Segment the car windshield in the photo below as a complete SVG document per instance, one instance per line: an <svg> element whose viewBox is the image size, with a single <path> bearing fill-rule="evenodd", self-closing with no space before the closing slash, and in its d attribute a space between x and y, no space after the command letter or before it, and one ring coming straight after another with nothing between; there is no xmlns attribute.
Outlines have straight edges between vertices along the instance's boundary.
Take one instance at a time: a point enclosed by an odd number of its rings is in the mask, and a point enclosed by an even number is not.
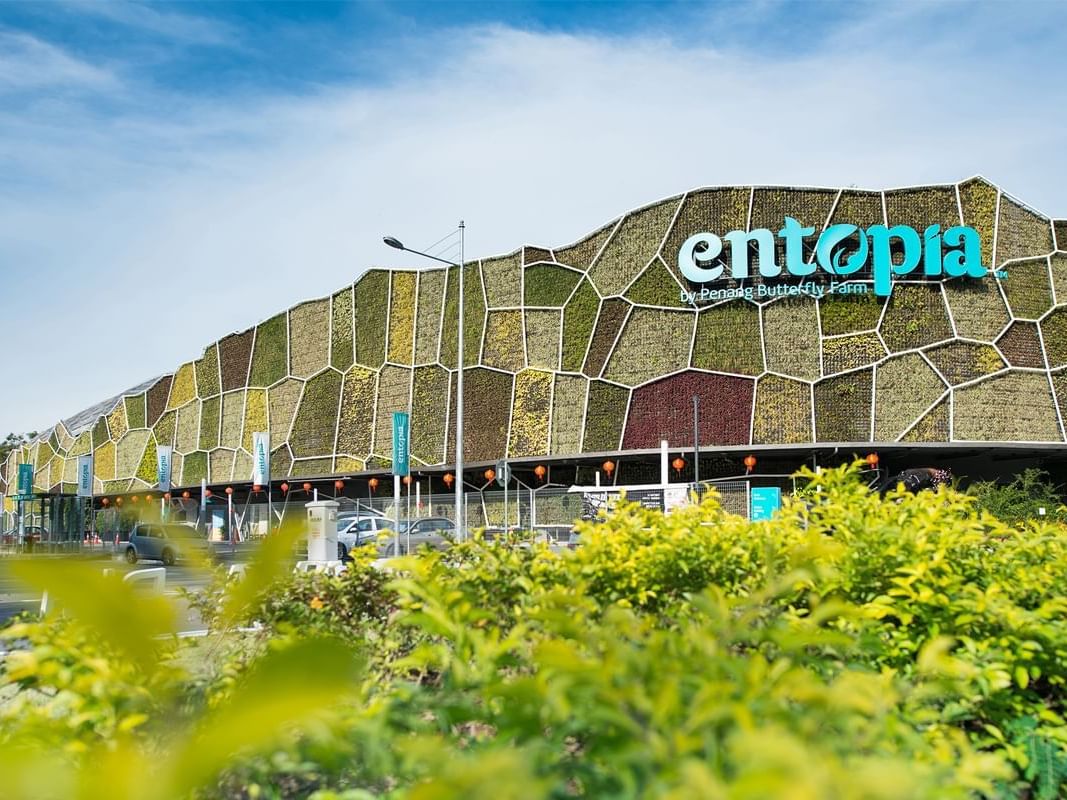
<svg viewBox="0 0 1067 800"><path fill-rule="evenodd" d="M181 525L168 525L164 527L165 534L169 538L204 539L204 537L193 527Z"/></svg>

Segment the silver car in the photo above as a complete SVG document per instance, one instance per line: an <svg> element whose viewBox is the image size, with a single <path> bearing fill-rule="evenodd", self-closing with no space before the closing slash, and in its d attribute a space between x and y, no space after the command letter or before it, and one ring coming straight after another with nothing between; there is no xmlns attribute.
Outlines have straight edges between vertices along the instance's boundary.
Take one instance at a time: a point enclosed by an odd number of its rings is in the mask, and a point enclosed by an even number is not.
<svg viewBox="0 0 1067 800"><path fill-rule="evenodd" d="M455 526L450 519L443 517L431 517L413 521L399 536L399 546L400 554L405 554L416 551L425 545L438 550L446 549L455 537ZM396 541L391 537L384 541L381 549L382 555L389 556L396 555Z"/></svg>
<svg viewBox="0 0 1067 800"><path fill-rule="evenodd" d="M135 564L140 560L160 560L165 565L172 565L178 560L192 559L203 561L210 555L210 545L205 536L196 529L186 525L151 523L140 523L131 530L129 539L118 543L119 555L123 556L128 563Z"/></svg>

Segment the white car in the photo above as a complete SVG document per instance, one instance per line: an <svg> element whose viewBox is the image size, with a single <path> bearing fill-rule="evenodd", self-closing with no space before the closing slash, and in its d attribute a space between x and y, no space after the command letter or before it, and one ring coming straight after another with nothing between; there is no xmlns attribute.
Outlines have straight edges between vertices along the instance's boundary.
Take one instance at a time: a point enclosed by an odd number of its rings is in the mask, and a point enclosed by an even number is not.
<svg viewBox="0 0 1067 800"><path fill-rule="evenodd" d="M347 558L350 549L375 542L383 530L392 530L395 526L395 522L383 516L364 516L352 518L343 518L338 520L338 558L343 561Z"/></svg>

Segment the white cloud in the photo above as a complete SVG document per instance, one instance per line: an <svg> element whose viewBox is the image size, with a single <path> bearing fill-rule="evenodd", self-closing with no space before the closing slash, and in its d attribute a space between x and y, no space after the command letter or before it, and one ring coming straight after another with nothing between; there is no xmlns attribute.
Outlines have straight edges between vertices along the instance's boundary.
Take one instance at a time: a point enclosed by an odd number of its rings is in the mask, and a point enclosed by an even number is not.
<svg viewBox="0 0 1067 800"><path fill-rule="evenodd" d="M700 185L770 183L882 187L959 180L980 172L1047 214L1067 215L1060 180L1067 167L1062 135L1067 119L1062 76L991 58L992 47L947 62L936 47L916 47L903 55L896 40L772 57L762 51L709 47L701 34L688 46L659 37L609 37L545 34L490 28L449 32L418 43L415 66L376 87L332 86L310 96L192 101L178 113L105 118L43 113L0 128L0 166L16 162L26 181L0 192L0 269L19 268L21 295L0 300L7 331L25 324L31 353L48 369L26 370L26 390L0 392L0 425L15 429L41 427L199 354L202 346L235 329L242 329L303 298L325 294L351 281L370 265L412 263L380 243L387 232L416 247L435 241L463 217L468 225L468 257L492 255L529 243L557 246L570 242L630 208ZM392 57L403 63L408 51L397 47Z"/></svg>
<svg viewBox="0 0 1067 800"><path fill-rule="evenodd" d="M70 89L88 89L97 91L114 87L117 83L114 75L108 70L75 58L63 50L29 34L0 30L0 92L16 90L22 91L63 88Z"/></svg>

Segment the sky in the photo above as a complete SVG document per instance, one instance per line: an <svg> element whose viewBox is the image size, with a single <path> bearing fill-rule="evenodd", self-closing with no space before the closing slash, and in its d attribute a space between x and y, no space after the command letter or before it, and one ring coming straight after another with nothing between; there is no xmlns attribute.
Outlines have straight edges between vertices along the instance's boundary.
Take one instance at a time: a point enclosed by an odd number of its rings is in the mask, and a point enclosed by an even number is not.
<svg viewBox="0 0 1067 800"><path fill-rule="evenodd" d="M380 242L389 233L415 248L428 247L465 220L468 259L508 252L523 244L562 246L637 206L699 186L752 183L880 188L961 180L980 173L1044 214L1067 218L1067 29L1060 3L657 2L205 3L72 2L0 3L0 318L5 342L0 378L0 432L38 430L199 355L205 345L299 301L331 293L371 267L416 264Z"/></svg>

